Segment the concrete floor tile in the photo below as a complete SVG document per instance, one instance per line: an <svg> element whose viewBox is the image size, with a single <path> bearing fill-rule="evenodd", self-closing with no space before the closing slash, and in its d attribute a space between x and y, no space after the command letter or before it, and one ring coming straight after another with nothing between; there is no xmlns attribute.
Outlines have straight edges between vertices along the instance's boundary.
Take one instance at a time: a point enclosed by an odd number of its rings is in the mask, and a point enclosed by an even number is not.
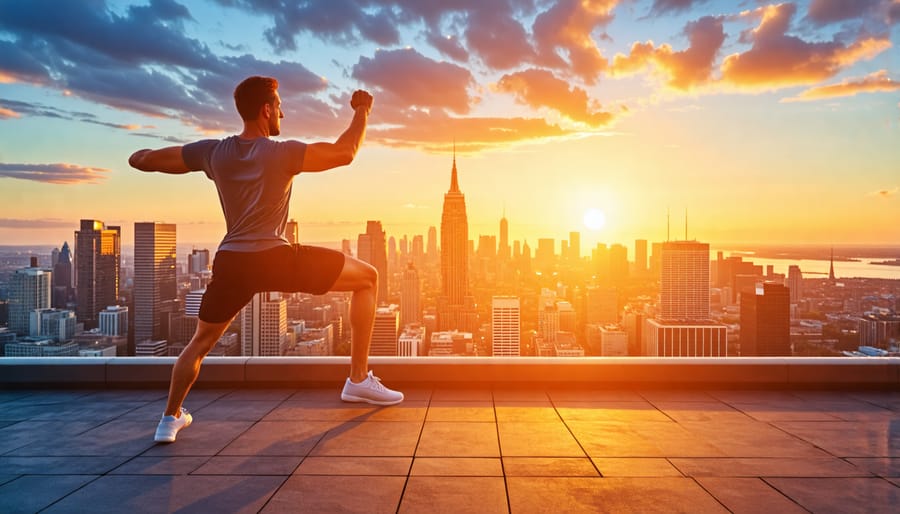
<svg viewBox="0 0 900 514"><path fill-rule="evenodd" d="M590 459L586 458L507 457L503 457L503 465L506 476L557 477L593 477L600 476Z"/></svg>
<svg viewBox="0 0 900 514"><path fill-rule="evenodd" d="M164 400L168 397L168 389L159 388L157 389L116 389L95 391L78 400L93 402L113 401L150 402Z"/></svg>
<svg viewBox="0 0 900 514"><path fill-rule="evenodd" d="M670 463L667 459L659 458L592 458L593 462L604 477L680 477L684 475Z"/></svg>
<svg viewBox="0 0 900 514"><path fill-rule="evenodd" d="M290 400L282 403L263 416L262 419L266 421L351 421L366 421L379 407L374 405L341 403L330 403L326 404L314 402Z"/></svg>
<svg viewBox="0 0 900 514"><path fill-rule="evenodd" d="M98 477L90 475L66 475L62 476L23 476L0 486L0 512L6 514L33 513L43 509L88 483Z"/></svg>
<svg viewBox="0 0 900 514"><path fill-rule="evenodd" d="M20 475L76 475L80 474L91 475L100 475L109 472L131 458L126 456L112 457L93 456L89 457L54 456L50 457L24 456L19 457L11 456L2 456L0 460L0 469L5 473Z"/></svg>
<svg viewBox="0 0 900 514"><path fill-rule="evenodd" d="M486 388L477 388L473 389L465 388L442 388L433 390L431 398L431 402L440 401L493 401L493 396L491 390Z"/></svg>
<svg viewBox="0 0 900 514"><path fill-rule="evenodd" d="M58 438L66 439L87 431L101 423L89 422L72 422L47 421L43 422L16 422L0 429L0 455L33 443L39 443L46 440L49 433Z"/></svg>
<svg viewBox="0 0 900 514"><path fill-rule="evenodd" d="M370 476L408 476L413 459L410 457L306 457L294 473L298 475L328 475L332 476L347 475Z"/></svg>
<svg viewBox="0 0 900 514"><path fill-rule="evenodd" d="M197 475L251 475L255 476L266 475L277 475L284 476L291 475L297 468L303 458L298 456L262 456L258 455L242 456L228 456L218 455L212 457L201 466L190 473Z"/></svg>
<svg viewBox="0 0 900 514"><path fill-rule="evenodd" d="M895 478L900 477L900 458L851 458L846 460L861 469L878 476L884 477Z"/></svg>
<svg viewBox="0 0 900 514"><path fill-rule="evenodd" d="M208 461L210 457L202 456L200 457L136 457L109 472L112 475L120 474L131 475L185 475L190 473L198 468Z"/></svg>
<svg viewBox="0 0 900 514"><path fill-rule="evenodd" d="M672 458L670 462L686 476L699 477L835 477L870 476L870 473L852 464L840 459L832 457L818 458L775 458Z"/></svg>
<svg viewBox="0 0 900 514"><path fill-rule="evenodd" d="M299 390L291 388L277 388L275 389L240 389L231 392L222 397L222 400L229 401L283 401L288 399Z"/></svg>
<svg viewBox="0 0 900 514"><path fill-rule="evenodd" d="M819 447L831 454L838 457L900 457L900 418L889 421L846 421L824 422L776 422L772 424L796 437Z"/></svg>
<svg viewBox="0 0 900 514"><path fill-rule="evenodd" d="M497 425L500 436L500 447L503 457L585 457L585 453L564 423L558 422L525 423L519 422L504 422Z"/></svg>
<svg viewBox="0 0 900 514"><path fill-rule="evenodd" d="M340 402L341 387L343 387L343 383L337 383L334 387L301 389L292 394L286 401L301 401L324 402Z"/></svg>
<svg viewBox="0 0 900 514"><path fill-rule="evenodd" d="M416 476L503 476L503 469L500 458L456 458L434 457L416 457L413 461L409 476Z"/></svg>
<svg viewBox="0 0 900 514"><path fill-rule="evenodd" d="M701 486L734 514L765 514L769 513L786 514L805 514L809 512L759 478L734 478L712 477L701 477L696 479Z"/></svg>
<svg viewBox="0 0 900 514"><path fill-rule="evenodd" d="M114 476L108 475L100 478L66 497L48 509L47 513L98 512L137 512L146 513L189 512L206 513L210 512L257 513L284 481L285 477L263 476L200 476L196 475L174 476L128 476L124 475Z"/></svg>
<svg viewBox="0 0 900 514"><path fill-rule="evenodd" d="M116 420L90 429L77 435L61 438L56 435L45 437L6 454L13 456L137 456L155 444L152 439L157 423L146 423L130 421L120 421Z"/></svg>
<svg viewBox="0 0 900 514"><path fill-rule="evenodd" d="M508 508L506 492L503 479L498 477L435 477L413 476L409 478L398 513L444 513L463 514L468 513L481 514L508 513Z"/></svg>
<svg viewBox="0 0 900 514"><path fill-rule="evenodd" d="M165 411L167 400L165 399L160 400L150 401L139 407L120 415L116 420L131 421L144 421L150 423L157 423ZM216 400L212 399L194 398L192 394L184 404L184 408L193 413Z"/></svg>
<svg viewBox="0 0 900 514"><path fill-rule="evenodd" d="M812 512L842 514L850 512L864 512L868 514L895 513L900 500L900 488L882 478L765 478L766 482L803 507Z"/></svg>
<svg viewBox="0 0 900 514"><path fill-rule="evenodd" d="M305 422L301 423L286 421L259 421L234 438L217 454L236 456L245 455L292 456L305 456L315 447L328 431L341 425L337 422Z"/></svg>
<svg viewBox="0 0 900 514"><path fill-rule="evenodd" d="M479 401L465 401L431 400L426 417L426 422L494 422L496 418L492 401L485 400Z"/></svg>
<svg viewBox="0 0 900 514"><path fill-rule="evenodd" d="M716 400L704 391L694 390L651 389L643 389L637 391L645 400L655 404L658 402L713 402Z"/></svg>
<svg viewBox="0 0 900 514"><path fill-rule="evenodd" d="M415 450L423 424L418 422L345 422L328 431L313 450L310 455L319 456L366 456L379 457L383 456L410 457L414 455Z"/></svg>
<svg viewBox="0 0 900 514"><path fill-rule="evenodd" d="M13 480L17 479L18 477L22 475L4 474L0 475L0 485L2 485Z"/></svg>
<svg viewBox="0 0 900 514"><path fill-rule="evenodd" d="M586 421L631 422L651 422L658 421L662 422L671 421L667 416L651 404L647 402L556 402L555 406L561 418L565 421Z"/></svg>
<svg viewBox="0 0 900 514"><path fill-rule="evenodd" d="M532 389L500 388L492 391L494 401L497 402L511 401L516 402L531 402L550 403L549 395L544 390Z"/></svg>
<svg viewBox="0 0 900 514"><path fill-rule="evenodd" d="M761 403L729 402L730 406L752 418L761 421L834 421L840 418L822 410L813 402L798 400L791 401L776 401Z"/></svg>
<svg viewBox="0 0 900 514"><path fill-rule="evenodd" d="M615 477L607 478L561 478L509 477L507 481L511 514L526 513L564 512L568 514L581 513L666 513L728 513L726 509L691 479L670 477L636 478Z"/></svg>
<svg viewBox="0 0 900 514"><path fill-rule="evenodd" d="M196 421L255 421L260 419L273 410L281 402L277 400L244 401L219 399L191 412Z"/></svg>
<svg viewBox="0 0 900 514"><path fill-rule="evenodd" d="M711 402L666 401L655 401L654 406L670 418L678 422L743 422L751 420L750 416L724 403L715 401Z"/></svg>
<svg viewBox="0 0 900 514"><path fill-rule="evenodd" d="M590 457L595 458L618 457L708 457L725 456L722 451L695 434L685 429L682 424L671 422L662 422L623 423L619 422L568 422L567 425Z"/></svg>
<svg viewBox="0 0 900 514"><path fill-rule="evenodd" d="M593 389L571 388L561 388L557 389L548 389L547 394L555 404L559 402L565 402L622 401L626 401L645 402L644 397L634 391L611 389Z"/></svg>
<svg viewBox="0 0 900 514"><path fill-rule="evenodd" d="M749 390L735 389L733 390L719 390L707 391L708 394L717 400L729 403L733 402L750 403L765 403L777 401L792 401L798 398L787 391L755 390Z"/></svg>
<svg viewBox="0 0 900 514"><path fill-rule="evenodd" d="M548 403L546 407L539 403L507 402L503 402L502 405L495 406L495 411L498 422L560 422L561 418L557 410Z"/></svg>
<svg viewBox="0 0 900 514"><path fill-rule="evenodd" d="M497 428L494 423L464 422L426 422L416 451L416 457L500 457L500 448L498 443Z"/></svg>
<svg viewBox="0 0 900 514"><path fill-rule="evenodd" d="M405 400L401 404L385 407L381 407L376 409L368 416L367 421L385 421L390 422L394 421L423 422L425 421L428 408L428 401Z"/></svg>
<svg viewBox="0 0 900 514"><path fill-rule="evenodd" d="M772 424L753 420L744 422L724 421L711 423L707 422L683 422L678 424L694 438L718 449L721 455L689 455L669 454L674 457L713 457L717 456L740 457L829 457L828 453L804 440L782 430ZM825 425L838 422L820 422Z"/></svg>
<svg viewBox="0 0 900 514"><path fill-rule="evenodd" d="M307 512L324 513L364 513L369 514L396 513L407 477L379 476L329 476L295 475L290 477L266 505L262 512L266 514Z"/></svg>
<svg viewBox="0 0 900 514"><path fill-rule="evenodd" d="M156 424L150 426L148 432L144 437L150 442L151 447L141 455L146 456L211 456L217 454L255 424L249 421L199 421L195 419L192 425L178 432L176 443L153 443L152 439Z"/></svg>

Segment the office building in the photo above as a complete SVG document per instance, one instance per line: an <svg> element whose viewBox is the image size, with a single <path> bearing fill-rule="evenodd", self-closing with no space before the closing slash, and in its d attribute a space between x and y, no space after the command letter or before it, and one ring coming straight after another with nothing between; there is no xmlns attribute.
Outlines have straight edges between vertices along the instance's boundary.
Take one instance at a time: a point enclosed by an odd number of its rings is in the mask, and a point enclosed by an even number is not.
<svg viewBox="0 0 900 514"><path fill-rule="evenodd" d="M70 303L74 303L73 272L72 257L68 243L64 242L62 248L55 257L52 267L51 285L52 289L51 306L55 308L64 309L68 308Z"/></svg>
<svg viewBox="0 0 900 514"><path fill-rule="evenodd" d="M438 310L437 315L440 331L457 330L475 331L477 322L474 301L469 295L468 270L469 250L468 227L465 198L459 187L458 174L454 153L450 188L444 196L441 225L441 248L440 253L442 294L437 303ZM429 246L431 235L429 231Z"/></svg>
<svg viewBox="0 0 900 514"><path fill-rule="evenodd" d="M472 355L474 352L473 334L469 332L451 331L433 332L430 337L430 343L429 356L459 356Z"/></svg>
<svg viewBox="0 0 900 514"><path fill-rule="evenodd" d="M99 312L107 306L119 304L119 277L121 262L121 229L117 226L106 226L102 221L83 219L80 222L80 230L75 232L75 270L76 316L79 322L84 323L85 330L98 327Z"/></svg>
<svg viewBox="0 0 900 514"><path fill-rule="evenodd" d="M76 317L73 311L61 309L46 308L44 309L35 309L30 312L29 335L33 337L46 337L51 339L56 343L62 343L71 340L75 334Z"/></svg>
<svg viewBox="0 0 900 514"><path fill-rule="evenodd" d="M376 270L378 274L378 288L376 305L380 305L388 300L388 288L389 278L387 266L387 250L386 235L383 229L380 221L368 220L365 234L359 234L357 248L357 257L373 266Z"/></svg>
<svg viewBox="0 0 900 514"><path fill-rule="evenodd" d="M761 287L749 292L743 292L741 296L740 319L740 355L745 356L792 356L792 350L790 336L790 290L782 284L766 283Z"/></svg>
<svg viewBox="0 0 900 514"><path fill-rule="evenodd" d="M400 327L399 319L400 313L397 305L391 303L391 305L379 307L376 310L370 347L369 355L374 356L394 356L398 355L398 350L397 346L398 342Z"/></svg>
<svg viewBox="0 0 900 514"><path fill-rule="evenodd" d="M796 265L790 265L788 270L787 285L790 290L790 304L798 305L803 298L803 284L802 273L800 267Z"/></svg>
<svg viewBox="0 0 900 514"><path fill-rule="evenodd" d="M242 334L242 356L280 356L282 344L287 341L287 303L280 293L274 292L256 293L249 303L241 311Z"/></svg>
<svg viewBox="0 0 900 514"><path fill-rule="evenodd" d="M710 316L709 305L709 244L693 241L671 241L662 244L659 318L665 320L708 320Z"/></svg>
<svg viewBox="0 0 900 514"><path fill-rule="evenodd" d="M646 356L675 357L724 357L728 355L727 340L727 327L708 320L704 321L691 321L668 323L663 320L647 319L643 331L643 349L642 354Z"/></svg>
<svg viewBox="0 0 900 514"><path fill-rule="evenodd" d="M134 307L133 320L134 340L138 342L148 339L166 339L168 335L163 333L163 303L177 299L176 268L176 228L174 224L147 222L136 222L134 226L135 245L134 250Z"/></svg>
<svg viewBox="0 0 900 514"><path fill-rule="evenodd" d="M398 356L402 356L415 357L424 355L424 349L426 334L425 326L417 323L405 326L399 337L398 344Z"/></svg>
<svg viewBox="0 0 900 514"><path fill-rule="evenodd" d="M648 245L647 247L648 241L643 239L635 240L635 274L639 276L646 274L648 270Z"/></svg>
<svg viewBox="0 0 900 514"><path fill-rule="evenodd" d="M412 261L408 263L406 270L403 274L401 289L400 313L400 325L404 326L422 321L421 292L421 283L417 269Z"/></svg>
<svg viewBox="0 0 900 514"><path fill-rule="evenodd" d="M166 340L159 340L148 339L137 342L135 346L135 355L139 357L163 357L168 355L168 344Z"/></svg>
<svg viewBox="0 0 900 514"><path fill-rule="evenodd" d="M200 274L211 269L210 253L208 249L200 249L202 250L193 249L191 254L188 257L188 270L189 274Z"/></svg>
<svg viewBox="0 0 900 514"><path fill-rule="evenodd" d="M30 318L31 312L37 309L48 309L51 305L51 271L37 267L37 259L32 256L31 267L18 269L11 275L8 310L9 315L8 326L9 330L21 336L30 335Z"/></svg>
<svg viewBox="0 0 900 514"><path fill-rule="evenodd" d="M520 339L521 335L521 306L519 297L505 296L493 296L492 301L491 338L493 356L519 356L521 351Z"/></svg>
<svg viewBox="0 0 900 514"><path fill-rule="evenodd" d="M627 332L617 325L603 325L599 327L600 341L600 351L599 355L604 356L615 356L620 357L629 355L628 342L628 336Z"/></svg>
<svg viewBox="0 0 900 514"><path fill-rule="evenodd" d="M113 305L115 306L109 306L103 311L99 312L99 332L104 335L117 336L127 336L129 328L129 309L125 306Z"/></svg>

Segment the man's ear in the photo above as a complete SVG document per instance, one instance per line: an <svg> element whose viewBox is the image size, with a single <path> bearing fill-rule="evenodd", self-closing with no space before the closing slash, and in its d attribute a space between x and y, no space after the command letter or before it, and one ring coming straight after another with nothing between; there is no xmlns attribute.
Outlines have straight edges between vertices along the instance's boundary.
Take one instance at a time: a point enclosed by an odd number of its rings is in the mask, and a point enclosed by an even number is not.
<svg viewBox="0 0 900 514"><path fill-rule="evenodd" d="M265 103L261 108L260 115L266 119L272 118L271 117L271 111L272 107L269 103Z"/></svg>

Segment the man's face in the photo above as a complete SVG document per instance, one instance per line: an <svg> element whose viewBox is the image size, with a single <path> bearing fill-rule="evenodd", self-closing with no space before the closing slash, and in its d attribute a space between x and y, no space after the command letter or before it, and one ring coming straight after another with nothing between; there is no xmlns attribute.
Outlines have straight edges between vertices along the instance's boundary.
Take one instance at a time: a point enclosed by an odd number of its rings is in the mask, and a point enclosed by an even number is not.
<svg viewBox="0 0 900 514"><path fill-rule="evenodd" d="M281 109L281 101L279 93L276 90L275 95L275 99L273 103L273 115L269 119L269 131L271 136L276 136L280 134L280 119L284 117L284 113Z"/></svg>

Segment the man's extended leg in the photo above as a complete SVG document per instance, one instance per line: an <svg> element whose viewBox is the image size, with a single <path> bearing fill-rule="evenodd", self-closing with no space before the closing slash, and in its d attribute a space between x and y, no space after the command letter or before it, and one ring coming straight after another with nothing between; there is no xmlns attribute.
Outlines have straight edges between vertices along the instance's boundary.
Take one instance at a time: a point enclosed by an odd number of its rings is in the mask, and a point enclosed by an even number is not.
<svg viewBox="0 0 900 514"><path fill-rule="evenodd" d="M158 425L154 438L155 442L174 442L179 431L192 423L192 416L182 408L182 404L191 387L197 378L202 360L209 352L224 332L230 322L216 323L210 323L200 320L196 331L191 341L178 358L173 368L167 406L165 411Z"/></svg>
<svg viewBox="0 0 900 514"><path fill-rule="evenodd" d="M360 401L384 405L396 404L403 400L403 394L384 387L377 378L368 371L368 356L376 308L378 274L374 267L362 261L348 256L345 260L342 271L331 289L335 291L352 291L350 310L351 340L351 366L350 375L341 397L346 401Z"/></svg>

